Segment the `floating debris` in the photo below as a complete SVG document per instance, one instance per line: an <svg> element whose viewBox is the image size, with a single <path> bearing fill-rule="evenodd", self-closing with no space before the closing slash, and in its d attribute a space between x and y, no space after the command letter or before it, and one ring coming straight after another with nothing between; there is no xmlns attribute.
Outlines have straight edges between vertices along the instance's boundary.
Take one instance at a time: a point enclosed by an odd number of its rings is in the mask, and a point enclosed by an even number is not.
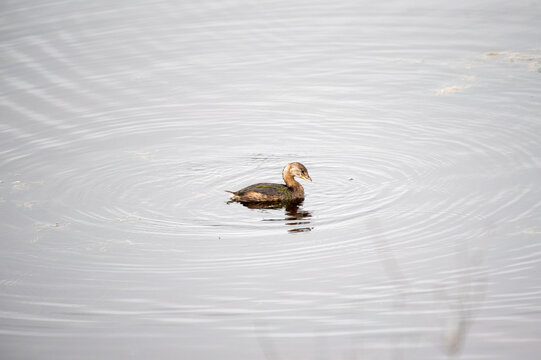
<svg viewBox="0 0 541 360"><path fill-rule="evenodd" d="M467 84L463 85L458 85L448 86L440 89L435 92L439 95L445 95L455 93L462 90L473 87L472 86L472 84Z"/></svg>
<svg viewBox="0 0 541 360"><path fill-rule="evenodd" d="M528 66L528 71L534 71L541 72L541 55L524 54L516 52L490 52L485 54L488 57L502 57L506 59L511 62L530 62Z"/></svg>

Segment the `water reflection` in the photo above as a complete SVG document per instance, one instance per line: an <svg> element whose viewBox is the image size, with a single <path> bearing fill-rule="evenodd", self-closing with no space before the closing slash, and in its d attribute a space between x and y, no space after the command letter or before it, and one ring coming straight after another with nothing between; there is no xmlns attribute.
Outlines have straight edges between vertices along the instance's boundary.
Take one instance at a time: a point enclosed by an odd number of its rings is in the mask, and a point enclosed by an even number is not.
<svg viewBox="0 0 541 360"><path fill-rule="evenodd" d="M482 270L484 263L486 246L478 246L489 241L492 234L492 226L488 224L486 229L481 235L470 240L457 240L454 245L455 258L453 262L455 269L450 277L445 273L435 282L422 290L432 298L427 302L423 300L424 306L431 307L428 311L432 314L432 322L441 334L441 343L443 352L449 356L454 356L460 353L467 339L471 327L482 307L486 293L487 279L486 275ZM387 277L393 285L392 290L394 302L391 308L398 314L405 314L409 316L417 316L413 308L416 302L415 297L420 292L419 283L408 276L403 264L404 256L398 255L394 245L387 237L385 228L377 217L366 221L366 226L372 234L374 250L380 259L384 271ZM398 349L397 338L393 338L388 349ZM406 335L402 341L407 344L413 341L410 335Z"/></svg>
<svg viewBox="0 0 541 360"><path fill-rule="evenodd" d="M312 216L311 212L302 208L304 199L298 199L300 200L285 202L258 202L240 203L244 206L251 209L270 209L277 210L284 209L284 218L264 218L263 221L276 221L283 222L288 228L288 233L309 232L314 228L310 226L310 219ZM271 213L276 215L276 212ZM227 203L233 202L231 201Z"/></svg>

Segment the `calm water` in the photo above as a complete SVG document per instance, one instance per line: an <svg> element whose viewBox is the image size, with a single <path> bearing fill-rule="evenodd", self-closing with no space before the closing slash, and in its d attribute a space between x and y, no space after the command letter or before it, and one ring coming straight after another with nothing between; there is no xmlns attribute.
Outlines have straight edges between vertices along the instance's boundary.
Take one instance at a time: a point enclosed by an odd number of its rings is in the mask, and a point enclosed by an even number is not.
<svg viewBox="0 0 541 360"><path fill-rule="evenodd" d="M537 1L338 1L128 1L114 8L109 1L3 1L1 13L0 238L0 352L4 359L414 359L535 359L541 349L541 106L541 4ZM306 164L314 183L304 183L307 196L301 206L277 209L251 209L229 201L225 190L235 190L255 182L280 182L282 166L293 160Z"/></svg>

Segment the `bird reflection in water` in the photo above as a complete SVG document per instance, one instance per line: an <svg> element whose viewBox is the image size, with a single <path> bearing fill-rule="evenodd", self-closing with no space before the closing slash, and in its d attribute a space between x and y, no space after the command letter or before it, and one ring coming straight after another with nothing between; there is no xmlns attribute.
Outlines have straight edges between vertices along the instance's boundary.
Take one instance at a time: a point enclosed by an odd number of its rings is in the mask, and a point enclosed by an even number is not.
<svg viewBox="0 0 541 360"><path fill-rule="evenodd" d="M263 221L280 221L285 223L285 225L289 227L288 232L293 233L312 231L313 227L309 226L312 215L310 211L304 210L302 209L303 199L293 201L285 202L246 202L240 203L244 206L251 209L271 209L278 210L283 208L285 211L285 218L275 218L263 219ZM234 202L231 201L227 203Z"/></svg>

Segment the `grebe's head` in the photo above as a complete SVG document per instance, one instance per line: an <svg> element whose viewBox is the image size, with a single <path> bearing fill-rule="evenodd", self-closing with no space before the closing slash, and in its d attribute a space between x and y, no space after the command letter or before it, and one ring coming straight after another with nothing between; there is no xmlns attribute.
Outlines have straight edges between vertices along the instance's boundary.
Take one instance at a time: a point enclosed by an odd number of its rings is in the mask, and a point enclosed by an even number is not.
<svg viewBox="0 0 541 360"><path fill-rule="evenodd" d="M308 171L304 165L298 162L294 162L289 164L288 164L284 170L284 172L288 171L290 175L294 176L298 176L298 177L308 181L312 181L308 173Z"/></svg>

